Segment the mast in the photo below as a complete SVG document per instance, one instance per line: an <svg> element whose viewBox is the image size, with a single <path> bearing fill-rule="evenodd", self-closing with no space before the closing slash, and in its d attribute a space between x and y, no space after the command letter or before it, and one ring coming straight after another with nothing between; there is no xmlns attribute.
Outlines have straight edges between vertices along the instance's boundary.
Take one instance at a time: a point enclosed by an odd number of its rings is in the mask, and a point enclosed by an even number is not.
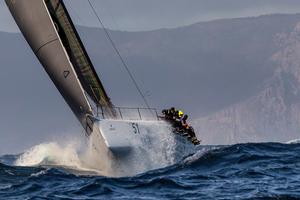
<svg viewBox="0 0 300 200"><path fill-rule="evenodd" d="M109 113L113 114L113 109L109 99L97 75L85 50L73 24L62 2L58 0L5 0L8 7L16 22L28 43L51 79L86 131L89 135L93 130L93 122L92 118L93 114L92 108L85 94L87 93L96 104L109 107Z"/></svg>

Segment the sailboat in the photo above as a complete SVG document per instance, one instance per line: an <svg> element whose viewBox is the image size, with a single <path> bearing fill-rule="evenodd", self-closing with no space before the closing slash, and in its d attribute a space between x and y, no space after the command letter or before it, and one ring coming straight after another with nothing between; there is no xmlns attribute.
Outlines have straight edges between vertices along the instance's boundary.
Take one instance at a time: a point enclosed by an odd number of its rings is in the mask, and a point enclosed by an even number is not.
<svg viewBox="0 0 300 200"><path fill-rule="evenodd" d="M143 114L146 112L150 113L153 117L150 121L154 122L155 126L161 128L169 127L170 125L160 120L155 109L147 108L143 108L129 109L137 114L137 119L124 119L123 108L118 108L114 106L97 74L92 62L74 25L66 7L62 0L5 0L8 7L25 38L47 73L83 127L87 136L93 140L93 147L104 155L109 157L120 158L126 157L131 151L134 145L132 141L139 137L145 143L150 142L143 137L153 128L153 124L148 121L144 120Z"/></svg>

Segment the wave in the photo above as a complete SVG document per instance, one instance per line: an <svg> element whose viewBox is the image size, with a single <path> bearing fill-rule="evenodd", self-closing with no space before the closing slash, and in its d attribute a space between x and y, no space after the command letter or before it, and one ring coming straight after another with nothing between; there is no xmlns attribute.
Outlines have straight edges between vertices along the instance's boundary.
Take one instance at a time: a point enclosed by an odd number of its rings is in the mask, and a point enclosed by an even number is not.
<svg viewBox="0 0 300 200"><path fill-rule="evenodd" d="M233 167L238 167L242 170L246 170L261 164L267 163L271 161L275 163L280 163L282 168L286 167L285 163L289 164L296 162L292 159L299 158L300 152L300 145L295 146L291 146L287 144L275 143L251 143L247 144L239 144L227 146L204 146L200 147L196 153L184 159L180 162L175 165L143 174L142 176L167 174L171 173L175 173L183 170L196 170L208 172L212 171L221 173L225 170L231 171L229 169ZM199 176L205 179L207 176Z"/></svg>
<svg viewBox="0 0 300 200"><path fill-rule="evenodd" d="M49 165L56 165L54 164L59 163L62 165L76 167L80 166L81 164L76 151L77 147L77 143L72 143L65 145L67 146L62 145L62 146L57 143L53 142L49 142L51 143L44 143L33 147L27 151L18 158L15 163L16 166L28 166Z"/></svg>
<svg viewBox="0 0 300 200"><path fill-rule="evenodd" d="M140 174L165 173L168 171L173 171L177 169L182 169L182 167L199 167L209 165L215 168L221 165L231 165L236 162L240 164L249 162L250 163L277 158L283 152L288 153L290 149L289 144L269 143L263 143L261 144L240 144L229 146L203 146L199 147L196 153L181 159L180 161L167 166L142 173ZM91 163L87 163L87 160L90 161L91 159L86 159L86 151L82 151L82 144L75 142L63 145L53 142L38 145L25 152L25 153L19 156L14 156L16 159L14 163L15 166L24 167L53 167L65 169L79 175L96 175L100 176L105 175L101 168L96 169L91 167ZM7 166L0 163L0 167L7 167ZM138 163L140 161L134 161Z"/></svg>
<svg viewBox="0 0 300 200"><path fill-rule="evenodd" d="M227 198L238 193L241 195L241 199L257 198L269 196L269 197L284 196L297 197L292 192L291 188L299 188L299 182L297 178L300 173L299 168L294 166L299 166L300 144L293 145L274 143L252 144L240 144L228 146L203 146L199 147L196 153L183 159L179 162L173 165L143 173L135 176L119 178L111 178L95 174L95 175L80 173L70 170L71 167L75 168L80 168L83 164L79 154L73 155L73 147L69 146L60 146L52 143L48 143L33 148L30 152L40 152L35 154L28 152L21 157L15 162L21 164L34 164L32 167L0 165L0 198L1 196L1 191L10 192L13 196L16 190L21 194L27 193L32 190L36 196L47 193L54 198L56 194L63 198L76 197L85 199L96 198L102 199L122 196L125 199L144 197L160 198L165 195L171 198L176 198L185 199L194 197L208 199L219 199L214 194L220 194L223 198ZM68 152L71 156L67 158L50 152L59 150L61 153ZM71 166L69 167L62 167L59 165L54 165L48 166L54 162L58 162ZM289 184L289 189L282 191L282 184L281 179L285 184ZM272 188L267 191L258 191L257 188ZM42 155L38 158L31 158L37 155ZM48 187L50 183L56 187ZM46 164L40 167L40 163ZM244 183L240 187L240 182ZM5 180L5 184L1 185ZM180 193L174 191L180 191Z"/></svg>
<svg viewBox="0 0 300 200"><path fill-rule="evenodd" d="M181 170L184 168L203 168L207 166L211 168L216 168L224 166L230 166L234 164L245 165L276 159L280 162L280 156L285 157L291 153L290 157L295 156L294 151L300 151L300 144L296 147L292 147L288 144L272 143L258 143L256 144L239 144L228 146L200 146L195 153L182 159L174 164L142 173L137 176L171 173L177 170ZM41 167L61 169L65 169L69 173L73 173L76 175L88 175L105 176L101 168L97 169L90 167L91 163L86 163L86 151L83 151L82 145L77 142L73 142L63 145L53 142L38 145L25 152L23 155L7 157L1 157L2 160L11 160L14 158L13 166L10 166L0 163L0 169L5 169L11 167Z"/></svg>
<svg viewBox="0 0 300 200"><path fill-rule="evenodd" d="M71 170L75 173L75 172L88 173L92 175L101 174L101 169L91 168L90 163L86 163L86 158L84 153L86 149L79 140L74 140L68 142L64 144L60 144L55 142L44 143L33 147L18 157L14 164L15 166L26 167L44 166L45 167L57 167L66 169Z"/></svg>
<svg viewBox="0 0 300 200"><path fill-rule="evenodd" d="M6 169L7 167L8 169L8 166L4 164L0 163L0 170L2 171Z"/></svg>
<svg viewBox="0 0 300 200"><path fill-rule="evenodd" d="M300 139L296 139L294 140L289 141L285 144L300 144Z"/></svg>
<svg viewBox="0 0 300 200"><path fill-rule="evenodd" d="M167 130L161 130L161 128L153 124L147 135L143 139L148 142L145 144L138 139L132 141L132 147L130 156L125 157L121 159L111 157L111 159L104 160L104 158L99 155L99 151L95 150L93 139L91 136L89 140L82 141L82 138L70 140L65 140L68 142L50 142L41 144L33 147L18 157L18 158L13 164L17 166L24 167L48 166L65 168L74 173L82 174L99 175L114 177L132 176L152 170L163 168L177 163L187 156L193 154L195 151L195 147L190 143L180 141L186 138L175 138L173 133L171 135L169 128L166 127ZM177 144L182 142L182 146Z"/></svg>

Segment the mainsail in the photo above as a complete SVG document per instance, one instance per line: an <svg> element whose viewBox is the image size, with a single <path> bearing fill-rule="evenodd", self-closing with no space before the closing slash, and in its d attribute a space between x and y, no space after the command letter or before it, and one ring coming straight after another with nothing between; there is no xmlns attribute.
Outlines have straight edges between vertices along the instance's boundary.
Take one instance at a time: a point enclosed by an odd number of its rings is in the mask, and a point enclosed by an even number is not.
<svg viewBox="0 0 300 200"><path fill-rule="evenodd" d="M105 107L108 115L114 116L114 112L113 107L99 79L82 43L76 30L64 5L62 0L5 0L16 22L24 36L46 71L68 104L83 126L89 135L92 130L92 123L90 118L93 114L92 108L87 98L86 92L97 106Z"/></svg>

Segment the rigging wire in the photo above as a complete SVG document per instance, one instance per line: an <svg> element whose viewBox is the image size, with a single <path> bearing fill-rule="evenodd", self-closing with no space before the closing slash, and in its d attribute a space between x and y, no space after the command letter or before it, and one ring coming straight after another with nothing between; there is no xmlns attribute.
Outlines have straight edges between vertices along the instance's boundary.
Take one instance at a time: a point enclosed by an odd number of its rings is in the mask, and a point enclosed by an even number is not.
<svg viewBox="0 0 300 200"><path fill-rule="evenodd" d="M143 93L137 82L134 77L132 72L130 71L129 67L125 61L117 47L105 26L100 17L96 11L93 5L90 0L88 0L88 2L93 11L93 12L97 18L102 27L104 31L106 36L110 42L113 48L117 54L122 63L122 64L126 70L130 77L133 83L143 100L148 109L150 109L150 107L145 95Z"/></svg>

